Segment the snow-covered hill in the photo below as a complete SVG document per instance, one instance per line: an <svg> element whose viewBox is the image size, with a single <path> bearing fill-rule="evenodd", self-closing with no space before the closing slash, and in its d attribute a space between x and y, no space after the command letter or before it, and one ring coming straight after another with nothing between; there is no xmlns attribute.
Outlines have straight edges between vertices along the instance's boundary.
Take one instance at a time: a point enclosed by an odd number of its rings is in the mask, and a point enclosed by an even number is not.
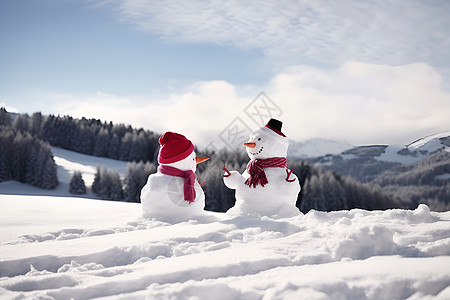
<svg viewBox="0 0 450 300"><path fill-rule="evenodd" d="M69 185L72 174L76 171L80 171L88 189L87 194L81 197L98 199L98 197L89 190L91 186L95 175L97 166L104 166L111 170L117 171L123 179L128 162L87 155L71 151L56 147L52 147L52 150L57 169L59 184L57 188L53 190L46 190L29 185L14 181L0 182L0 194L19 195L63 196L74 196L69 193Z"/></svg>
<svg viewBox="0 0 450 300"><path fill-rule="evenodd" d="M422 160L431 154L439 150L444 150L450 152L450 132L446 132L438 134L433 135L423 138L421 138L409 144L405 147L401 147L393 145L388 146L383 153L375 158L381 161L394 162L398 162L404 164L411 164Z"/></svg>
<svg viewBox="0 0 450 300"><path fill-rule="evenodd" d="M102 201L80 198L0 195L0 299L184 299L285 299L450 299L450 213L431 213L426 205L421 205L415 210L364 211L359 209L327 213L314 211L293 218L276 220L265 217L258 219L242 218L226 219L223 214L212 213L217 220L204 223L194 220L175 225L141 218L140 204Z"/></svg>
<svg viewBox="0 0 450 300"><path fill-rule="evenodd" d="M370 145L354 147L344 142L337 142L318 139L317 142L307 143L303 144L294 142L290 148L291 153L293 158L306 158L317 164L328 165L333 163L333 161L350 160L355 158L362 159L374 159L381 161L409 165L420 161L439 150L450 151L450 132L445 132L418 139L406 146L394 145Z"/></svg>

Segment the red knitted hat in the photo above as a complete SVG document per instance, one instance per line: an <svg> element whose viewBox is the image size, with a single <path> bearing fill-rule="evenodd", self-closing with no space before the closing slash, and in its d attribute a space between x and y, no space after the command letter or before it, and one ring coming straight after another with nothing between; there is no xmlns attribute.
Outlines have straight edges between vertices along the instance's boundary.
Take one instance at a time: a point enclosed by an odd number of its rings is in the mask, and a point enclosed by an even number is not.
<svg viewBox="0 0 450 300"><path fill-rule="evenodd" d="M184 136L180 134L172 132L166 132L160 137L159 142L161 146L159 151L158 160L159 163L166 164L173 163L181 160L187 157L194 151L194 147L193 143Z"/></svg>

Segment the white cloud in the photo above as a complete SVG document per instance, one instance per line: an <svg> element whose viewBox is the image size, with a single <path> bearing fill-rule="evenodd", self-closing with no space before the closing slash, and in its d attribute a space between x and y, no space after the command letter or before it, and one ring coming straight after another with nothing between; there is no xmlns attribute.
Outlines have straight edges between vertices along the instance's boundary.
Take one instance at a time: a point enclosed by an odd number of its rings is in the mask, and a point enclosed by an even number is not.
<svg viewBox="0 0 450 300"><path fill-rule="evenodd" d="M54 100L53 110L55 114L64 114L79 118L83 117L99 119L107 122L112 121L117 124L122 123L136 127L145 127L152 130L158 130L159 128L148 127L148 120L159 114L159 108L158 101L153 101L151 105L140 99L129 97L124 97L102 92L98 92L92 95L66 95L56 94L50 97Z"/></svg>
<svg viewBox="0 0 450 300"><path fill-rule="evenodd" d="M300 66L287 69L272 80L269 91L273 98L278 99L285 111L284 117L295 130L290 134L297 139L319 137L345 140L360 144L369 143L406 143L425 135L448 130L450 126L450 94L444 91L442 85L442 77L431 67L422 63L400 66L375 65L358 62L349 62L336 69L329 70Z"/></svg>
<svg viewBox="0 0 450 300"><path fill-rule="evenodd" d="M299 66L288 68L276 75L267 85L257 88L235 86L223 81L214 81L200 82L185 88L183 92L169 95L160 99L123 97L102 93L84 97L67 97L55 96L55 112L63 112L79 117L84 116L142 127L161 133L167 130L177 131L184 134L201 146L205 146L213 140L220 147L219 134L238 116L252 128L256 125L242 112L262 90L282 109L283 113L280 118L284 123L283 131L292 139L303 140L316 137L350 141L355 144L371 144L376 143L405 144L417 138L450 129L450 94L442 89L442 77L429 65L421 63L399 66L376 65L352 61L334 69Z"/></svg>
<svg viewBox="0 0 450 300"><path fill-rule="evenodd" d="M224 81L210 81L206 82L198 82L190 86L186 87L184 91L177 94L172 94L160 99L140 97L122 97L98 91L95 95L67 95L55 94L46 98L53 98L53 114L66 114L79 118L83 117L99 119L116 123L131 124L135 127L142 127L157 132L172 131L181 132L195 140L201 140L203 145L216 137L217 133L223 130L226 122L230 122L240 110L244 108L249 99L245 97L241 98L236 95L236 87Z"/></svg>
<svg viewBox="0 0 450 300"><path fill-rule="evenodd" d="M353 59L366 62L388 64L404 64L423 61L435 66L449 65L450 31L450 1L421 1L417 0L381 1L364 1L352 0L330 1L289 0L283 1L210 1L194 0L190 1L168 0L163 1L141 0L122 0L120 1L106 1L114 8L121 20L133 24L142 30L155 34L168 41L202 43L213 43L234 46L243 49L261 49L274 63L287 64L311 62L334 65Z"/></svg>

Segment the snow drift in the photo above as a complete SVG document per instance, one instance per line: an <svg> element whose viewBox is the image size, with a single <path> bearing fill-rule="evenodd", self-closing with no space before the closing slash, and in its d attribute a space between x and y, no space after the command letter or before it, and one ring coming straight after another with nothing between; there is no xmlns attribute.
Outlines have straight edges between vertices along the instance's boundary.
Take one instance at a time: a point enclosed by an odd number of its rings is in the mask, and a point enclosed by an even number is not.
<svg viewBox="0 0 450 300"><path fill-rule="evenodd" d="M314 211L295 217L275 220L267 217L256 219L242 217L227 219L224 214L213 214L219 219L203 223L195 220L173 224L141 218L141 206L137 204L100 201L77 198L17 196L0 195L0 231L0 298L5 299L33 298L38 299L145 299L184 299L192 297L200 299L450 299L450 213L431 213L427 206L421 205L415 210L366 211L357 209L330 213Z"/></svg>

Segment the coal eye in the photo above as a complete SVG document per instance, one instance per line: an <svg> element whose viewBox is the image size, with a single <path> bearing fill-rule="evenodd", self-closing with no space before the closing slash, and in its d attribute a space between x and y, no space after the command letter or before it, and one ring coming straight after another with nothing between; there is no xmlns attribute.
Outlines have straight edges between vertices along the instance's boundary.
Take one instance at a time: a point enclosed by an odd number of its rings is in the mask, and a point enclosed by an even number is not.
<svg viewBox="0 0 450 300"><path fill-rule="evenodd" d="M261 141L261 138L258 138L258 141Z"/></svg>

